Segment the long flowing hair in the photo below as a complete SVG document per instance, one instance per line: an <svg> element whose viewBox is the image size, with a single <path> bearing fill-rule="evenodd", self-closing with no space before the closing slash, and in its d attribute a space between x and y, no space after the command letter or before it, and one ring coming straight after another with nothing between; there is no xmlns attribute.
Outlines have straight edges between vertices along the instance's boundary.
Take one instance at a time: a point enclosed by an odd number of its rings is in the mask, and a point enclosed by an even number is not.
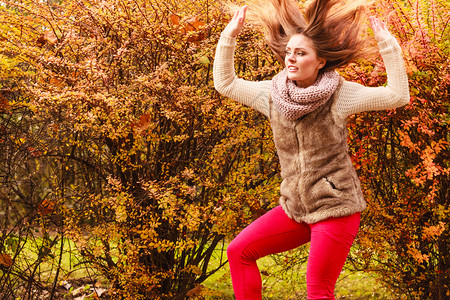
<svg viewBox="0 0 450 300"><path fill-rule="evenodd" d="M290 38L296 34L301 34L309 38L319 57L324 58L328 61L321 71L331 70L348 64L363 56L362 52L367 46L366 39L363 34L365 27L363 23L367 1L363 0L314 0L309 3L297 3L292 0L250 0L246 2L249 7L247 14L247 20L260 26L265 36L266 42L280 62L284 63L284 56L285 48ZM236 5L228 5L231 9L236 10Z"/></svg>

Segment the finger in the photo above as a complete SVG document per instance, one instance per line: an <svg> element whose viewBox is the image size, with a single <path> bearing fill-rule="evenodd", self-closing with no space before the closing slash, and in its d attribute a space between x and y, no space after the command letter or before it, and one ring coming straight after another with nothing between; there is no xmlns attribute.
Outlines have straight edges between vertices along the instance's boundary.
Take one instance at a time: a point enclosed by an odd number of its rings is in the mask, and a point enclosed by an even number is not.
<svg viewBox="0 0 450 300"><path fill-rule="evenodd" d="M243 6L240 10L239 16L240 18L240 22L242 22L242 24L245 20L246 13L248 6L247 5Z"/></svg>
<svg viewBox="0 0 450 300"><path fill-rule="evenodd" d="M375 17L371 16L369 19L372 27L376 27L377 25L378 19Z"/></svg>
<svg viewBox="0 0 450 300"><path fill-rule="evenodd" d="M386 22L384 22L378 19L376 19L377 23L377 27L380 29L387 30L387 27Z"/></svg>
<svg viewBox="0 0 450 300"><path fill-rule="evenodd" d="M243 16L245 17L246 12L248 8L247 4L246 6L245 4L242 8Z"/></svg>
<svg viewBox="0 0 450 300"><path fill-rule="evenodd" d="M372 23L373 21L372 30L375 32L377 32L383 29L383 22L381 22L378 18L374 17L372 17Z"/></svg>
<svg viewBox="0 0 450 300"><path fill-rule="evenodd" d="M370 16L369 19L370 25L372 28L372 30L375 26L375 20L373 19L376 19L372 16Z"/></svg>
<svg viewBox="0 0 450 300"><path fill-rule="evenodd" d="M377 30L379 30L382 26L381 25L381 21L377 18L375 18L375 22Z"/></svg>
<svg viewBox="0 0 450 300"><path fill-rule="evenodd" d="M236 10L236 11L232 19L233 20L237 19L239 15L239 10Z"/></svg>

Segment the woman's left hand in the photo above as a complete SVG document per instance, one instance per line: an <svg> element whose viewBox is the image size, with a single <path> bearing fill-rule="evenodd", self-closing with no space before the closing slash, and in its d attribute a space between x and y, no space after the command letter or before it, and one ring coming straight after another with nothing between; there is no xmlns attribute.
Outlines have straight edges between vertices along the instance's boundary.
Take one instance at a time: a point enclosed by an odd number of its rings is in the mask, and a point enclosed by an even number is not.
<svg viewBox="0 0 450 300"><path fill-rule="evenodd" d="M381 42L388 39L392 37L392 36L388 29L386 24L375 17L371 16L372 17L369 17L370 24L372 28L374 35L375 38L377 42Z"/></svg>

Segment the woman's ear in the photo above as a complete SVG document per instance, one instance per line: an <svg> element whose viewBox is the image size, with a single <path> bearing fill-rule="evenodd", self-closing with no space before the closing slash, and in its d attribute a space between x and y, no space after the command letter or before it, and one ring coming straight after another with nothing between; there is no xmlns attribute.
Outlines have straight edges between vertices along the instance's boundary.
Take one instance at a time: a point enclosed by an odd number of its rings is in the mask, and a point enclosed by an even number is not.
<svg viewBox="0 0 450 300"><path fill-rule="evenodd" d="M323 68L326 64L327 60L324 58L319 58L319 62L318 69L319 69Z"/></svg>

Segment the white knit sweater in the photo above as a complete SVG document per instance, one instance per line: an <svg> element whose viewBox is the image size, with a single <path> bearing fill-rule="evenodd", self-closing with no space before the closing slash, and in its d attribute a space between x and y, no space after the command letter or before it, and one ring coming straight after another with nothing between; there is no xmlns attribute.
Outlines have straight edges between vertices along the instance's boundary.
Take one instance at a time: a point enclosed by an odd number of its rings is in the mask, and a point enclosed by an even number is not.
<svg viewBox="0 0 450 300"><path fill-rule="evenodd" d="M402 106L408 103L410 99L409 93L408 80L400 48L395 38L391 38L378 43L382 57L386 66L387 78L387 85L379 87L366 87L362 85L348 81L344 81L342 86L339 90L336 100L332 108L334 117L345 119L347 117L352 114L364 111L390 109ZM252 107L269 118L269 107L271 80L257 82L247 81L236 77L234 66L234 55L236 42L236 38L226 36L222 34L217 46L214 63L213 75L215 88L222 95L237 101L245 105Z"/></svg>

